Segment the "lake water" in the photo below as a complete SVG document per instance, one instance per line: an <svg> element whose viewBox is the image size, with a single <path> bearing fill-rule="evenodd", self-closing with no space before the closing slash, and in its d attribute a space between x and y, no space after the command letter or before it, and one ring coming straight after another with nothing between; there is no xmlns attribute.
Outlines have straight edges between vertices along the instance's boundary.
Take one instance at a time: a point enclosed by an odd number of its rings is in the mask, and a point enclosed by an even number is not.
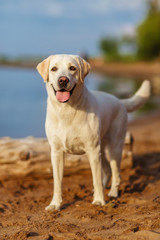
<svg viewBox="0 0 160 240"><path fill-rule="evenodd" d="M13 138L20 138L30 136L41 137L45 137L44 125L45 121L46 105L47 96L44 82L36 70L32 69L24 69L16 68L0 67L0 137L9 136ZM133 92L135 87L135 82L131 79L126 79L124 80L120 79L116 80L112 78L106 77L102 77L98 75L94 74L89 74L86 79L86 83L88 88L93 90L98 89L112 93L120 97L126 96L129 93Z"/></svg>

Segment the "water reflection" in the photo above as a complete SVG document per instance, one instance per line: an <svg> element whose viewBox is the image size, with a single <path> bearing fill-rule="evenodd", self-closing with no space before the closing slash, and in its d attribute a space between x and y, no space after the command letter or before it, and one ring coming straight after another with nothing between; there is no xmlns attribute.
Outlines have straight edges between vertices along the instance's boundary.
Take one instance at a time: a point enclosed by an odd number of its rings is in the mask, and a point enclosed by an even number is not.
<svg viewBox="0 0 160 240"><path fill-rule="evenodd" d="M135 79L123 78L115 78L106 76L102 76L95 74L90 74L86 79L86 83L89 89L96 90L98 90L110 93L115 95L120 98L126 98L133 94L138 87L137 82L133 80ZM140 83L138 84L139 86L140 84Z"/></svg>
<svg viewBox="0 0 160 240"><path fill-rule="evenodd" d="M116 96L119 98L128 98L132 96L137 90L140 86L143 80L139 80L131 78L113 77L105 76L101 76L97 74L93 73L95 74L90 74L86 79L86 83L89 88L93 90L98 90L102 91L107 92ZM153 91L152 96L149 100L145 105L134 113L130 114L129 115L129 120L133 119L135 117L140 114L149 112L159 107L160 100L160 96L159 95L160 91L157 90L159 89L160 87L160 79L156 79L156 81L152 81L152 83L156 83L152 85ZM158 91L158 93L157 95L157 91Z"/></svg>

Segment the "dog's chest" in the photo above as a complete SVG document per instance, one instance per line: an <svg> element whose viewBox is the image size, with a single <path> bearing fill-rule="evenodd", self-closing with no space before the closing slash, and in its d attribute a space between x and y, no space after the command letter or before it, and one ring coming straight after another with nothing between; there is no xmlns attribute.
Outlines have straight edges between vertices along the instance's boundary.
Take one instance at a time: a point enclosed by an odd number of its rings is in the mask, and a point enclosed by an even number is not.
<svg viewBox="0 0 160 240"><path fill-rule="evenodd" d="M66 153L75 154L84 154L84 148L85 148L83 139L77 134L75 134L73 130L72 131L66 132L63 133L63 137L61 139L64 150Z"/></svg>
<svg viewBox="0 0 160 240"><path fill-rule="evenodd" d="M59 151L61 150L65 152L65 153L74 154L84 154L90 145L94 144L93 143L99 135L98 134L99 130L98 125L98 121L94 114L89 114L83 111L76 115L70 113L70 115L66 114L65 115L58 118L57 117L56 115L48 115L47 119L46 120L46 131L48 139L51 145L53 144L55 149ZM88 122L88 120L89 116L90 118ZM56 121L54 120L57 119Z"/></svg>

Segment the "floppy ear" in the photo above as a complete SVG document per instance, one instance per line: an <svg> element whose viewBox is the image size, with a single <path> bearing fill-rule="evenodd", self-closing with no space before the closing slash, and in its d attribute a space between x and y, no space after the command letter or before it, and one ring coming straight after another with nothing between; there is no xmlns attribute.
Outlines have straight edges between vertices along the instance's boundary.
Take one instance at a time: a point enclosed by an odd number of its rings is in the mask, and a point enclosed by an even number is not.
<svg viewBox="0 0 160 240"><path fill-rule="evenodd" d="M49 79L49 67L52 56L50 56L37 65L37 70L41 76L44 80L44 82L47 82Z"/></svg>
<svg viewBox="0 0 160 240"><path fill-rule="evenodd" d="M78 56L76 56L76 59L80 69L80 78L81 82L84 82L84 78L86 77L90 70L91 69L90 64L80 57Z"/></svg>

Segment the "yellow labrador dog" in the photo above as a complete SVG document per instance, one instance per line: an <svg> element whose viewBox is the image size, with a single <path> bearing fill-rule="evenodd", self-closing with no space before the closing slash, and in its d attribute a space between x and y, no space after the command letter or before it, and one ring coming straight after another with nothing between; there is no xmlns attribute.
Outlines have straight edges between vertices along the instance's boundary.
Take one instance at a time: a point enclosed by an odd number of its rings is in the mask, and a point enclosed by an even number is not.
<svg viewBox="0 0 160 240"><path fill-rule="evenodd" d="M64 153L75 154L87 154L91 168L93 178L94 194L93 204L100 205L105 205L103 188L106 186L112 173L112 181L109 197L118 197L118 189L120 182L120 165L122 150L126 133L127 119L127 113L135 110L145 103L150 95L150 82L146 80L132 98L124 100L120 100L109 94L97 91L93 92L88 90L84 82L84 78L90 72L90 65L85 60L78 56L72 55L52 55L37 65L37 70L45 81L48 95L46 123L45 125L47 138L51 148L51 159L53 168L54 182L54 193L52 201L46 210L59 210L62 202L62 182L64 166ZM107 155L109 159L107 160Z"/></svg>

